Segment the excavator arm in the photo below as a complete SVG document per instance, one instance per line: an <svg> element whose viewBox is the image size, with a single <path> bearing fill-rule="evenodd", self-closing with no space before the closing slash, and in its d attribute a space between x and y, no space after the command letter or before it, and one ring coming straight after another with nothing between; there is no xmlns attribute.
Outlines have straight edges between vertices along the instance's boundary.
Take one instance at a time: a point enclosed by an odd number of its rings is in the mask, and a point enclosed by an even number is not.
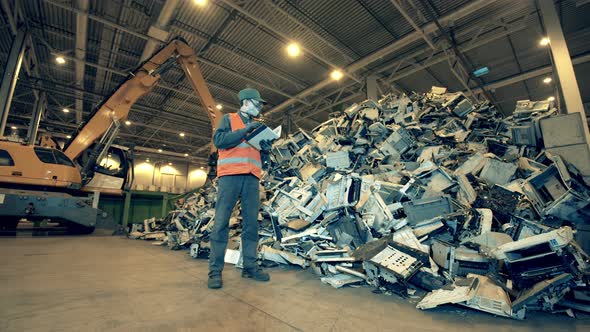
<svg viewBox="0 0 590 332"><path fill-rule="evenodd" d="M126 120L131 108L138 99L152 91L160 79L160 75L176 61L183 70L200 100L202 106L206 111L212 125L212 133L214 133L222 116L221 112L215 107L215 103L202 74L194 50L183 40L178 37L163 47L137 69L118 87L114 93L100 104L87 122L82 125L64 148L64 152L71 160L75 160L112 127L114 123ZM210 148L212 153L216 150L211 142Z"/></svg>

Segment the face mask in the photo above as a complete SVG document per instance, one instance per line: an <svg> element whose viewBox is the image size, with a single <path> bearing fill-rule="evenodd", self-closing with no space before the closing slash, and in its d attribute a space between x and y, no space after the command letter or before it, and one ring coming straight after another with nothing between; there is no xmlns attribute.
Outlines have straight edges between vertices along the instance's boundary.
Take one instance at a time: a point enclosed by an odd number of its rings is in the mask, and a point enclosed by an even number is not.
<svg viewBox="0 0 590 332"><path fill-rule="evenodd" d="M262 108L262 104L257 101L253 100L245 100L244 104L240 109L241 112L249 116L250 117L258 117Z"/></svg>

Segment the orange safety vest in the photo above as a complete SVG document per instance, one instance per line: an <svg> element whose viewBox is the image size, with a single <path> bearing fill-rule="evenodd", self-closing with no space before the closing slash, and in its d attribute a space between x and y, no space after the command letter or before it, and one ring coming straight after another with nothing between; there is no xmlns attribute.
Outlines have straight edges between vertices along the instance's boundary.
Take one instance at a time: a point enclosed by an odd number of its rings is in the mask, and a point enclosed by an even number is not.
<svg viewBox="0 0 590 332"><path fill-rule="evenodd" d="M227 149L221 149L218 151L217 176L219 177L227 175L252 174L260 179L262 172L262 164L260 152L256 149L248 144L244 140L240 144L235 147ZM230 113L229 115L232 132L245 128L245 124L238 113Z"/></svg>

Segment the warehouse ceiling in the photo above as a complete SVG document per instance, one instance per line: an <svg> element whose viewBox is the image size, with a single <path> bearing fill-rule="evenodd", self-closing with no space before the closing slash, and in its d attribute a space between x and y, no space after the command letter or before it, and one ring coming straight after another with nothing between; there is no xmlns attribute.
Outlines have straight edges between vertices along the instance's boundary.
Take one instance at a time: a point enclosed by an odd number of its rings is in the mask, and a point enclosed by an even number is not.
<svg viewBox="0 0 590 332"><path fill-rule="evenodd" d="M202 70L215 100L228 112L237 110L237 92L246 87L258 88L269 103L264 118L269 123L311 129L345 106L365 98L365 81L368 76L376 76L380 94L426 92L434 85L448 87L450 91L463 91L480 99L487 98L505 114L510 114L516 101L523 99L539 100L558 95L555 89L556 76L548 85L542 79L552 76L549 49L538 44L545 32L535 1L489 0L260 0L256 1L222 0L35 0L25 1L1 0L0 61L3 69L18 26L27 27L32 38L25 65L18 80L8 124L17 128L11 133L24 137L37 95L44 90L48 97L48 107L41 123L41 129L65 140L103 99L109 95L145 58L163 44L150 36L154 27L169 32L168 40L178 36L184 38L197 52ZM117 143L135 146L144 151L156 151L199 159L206 157L211 131L208 119L180 68L172 68L165 73L160 85L133 107L129 117L131 124L121 131ZM590 3L568 0L556 3L585 103L590 101ZM301 46L301 57L288 57L284 48L293 41ZM476 80L466 73L487 66L490 72ZM333 70L341 70L345 76L337 82L329 77ZM55 63L58 56L64 57L64 65Z"/></svg>

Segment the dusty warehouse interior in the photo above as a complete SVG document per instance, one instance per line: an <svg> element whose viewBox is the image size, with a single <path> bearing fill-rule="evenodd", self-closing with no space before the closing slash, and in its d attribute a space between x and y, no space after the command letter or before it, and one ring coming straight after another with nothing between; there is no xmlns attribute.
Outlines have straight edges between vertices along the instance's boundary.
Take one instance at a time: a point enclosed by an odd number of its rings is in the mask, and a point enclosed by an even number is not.
<svg viewBox="0 0 590 332"><path fill-rule="evenodd" d="M586 331L590 325L590 105L590 0L0 0L0 293L0 331L159 330L232 331L332 330L485 331Z"/></svg>

